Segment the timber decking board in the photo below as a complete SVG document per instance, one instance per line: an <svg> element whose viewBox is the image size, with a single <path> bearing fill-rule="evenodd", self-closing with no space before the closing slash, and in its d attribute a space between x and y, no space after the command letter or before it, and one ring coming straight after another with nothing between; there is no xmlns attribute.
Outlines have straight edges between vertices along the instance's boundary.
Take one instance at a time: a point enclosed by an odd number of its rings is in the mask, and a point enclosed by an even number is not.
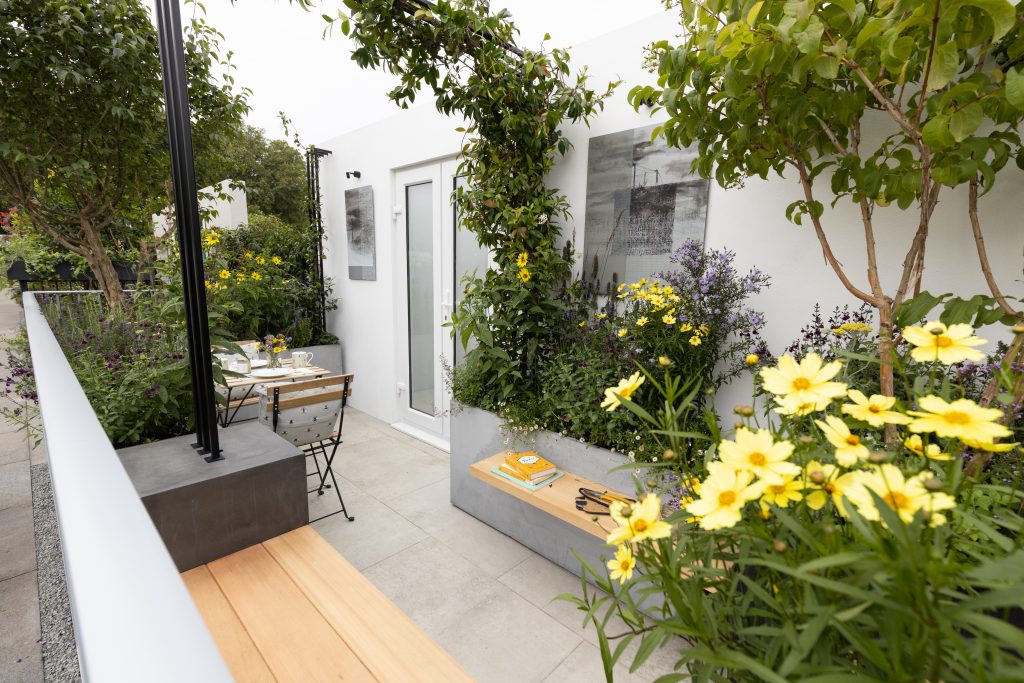
<svg viewBox="0 0 1024 683"><path fill-rule="evenodd" d="M380 683L472 683L473 679L380 591L341 556L308 525L184 573L182 577L235 678L240 682L373 681Z"/></svg>
<svg viewBox="0 0 1024 683"><path fill-rule="evenodd" d="M203 619L215 640L233 677L246 683L273 683L275 679L249 634L221 590L207 567L203 565L181 574L183 579Z"/></svg>
<svg viewBox="0 0 1024 683"><path fill-rule="evenodd" d="M503 462L508 452L504 451L474 463L470 467L471 475L487 484L503 491L602 540L606 539L610 530L615 525L609 521L604 527L601 523L601 516L596 523L591 514L577 510L575 506L575 500L579 495L579 487L604 491L610 490L606 486L580 477L568 471L561 477L550 484L535 491L531 491L492 472L492 468L496 467Z"/></svg>
<svg viewBox="0 0 1024 683"><path fill-rule="evenodd" d="M330 681L372 682L376 680L337 633L262 545L256 545L211 562L207 566L252 638L274 676L281 682Z"/></svg>
<svg viewBox="0 0 1024 683"><path fill-rule="evenodd" d="M300 588L318 607L327 620L379 681L469 683L473 680L447 653L440 648L396 606L310 527L304 527L265 542L264 547L274 557Z"/></svg>

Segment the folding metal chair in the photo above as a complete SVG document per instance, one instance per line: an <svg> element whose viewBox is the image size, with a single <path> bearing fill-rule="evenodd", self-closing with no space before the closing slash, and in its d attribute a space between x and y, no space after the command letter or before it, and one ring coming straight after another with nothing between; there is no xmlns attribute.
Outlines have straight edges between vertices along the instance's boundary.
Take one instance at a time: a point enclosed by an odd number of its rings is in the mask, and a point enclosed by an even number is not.
<svg viewBox="0 0 1024 683"><path fill-rule="evenodd" d="M338 448L342 442L341 431L347 399L350 395L354 375L347 374L310 380L266 385L266 395L261 397L260 420L274 432L303 450L307 457L312 457L316 471L308 473L306 477L317 477L317 486L308 490L322 496L325 489L334 487L341 509L309 521L312 522L340 513L350 521L355 521L348 513L333 471L333 464ZM319 460L321 455L325 461L322 469Z"/></svg>

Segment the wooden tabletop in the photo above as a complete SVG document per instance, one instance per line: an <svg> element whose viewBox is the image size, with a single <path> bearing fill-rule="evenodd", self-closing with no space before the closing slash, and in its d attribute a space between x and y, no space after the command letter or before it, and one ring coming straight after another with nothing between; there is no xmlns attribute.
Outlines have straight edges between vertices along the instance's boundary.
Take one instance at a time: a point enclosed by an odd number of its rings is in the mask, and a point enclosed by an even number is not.
<svg viewBox="0 0 1024 683"><path fill-rule="evenodd" d="M235 377L225 375L223 385L229 388L234 388L300 379L312 379L331 374L331 371L317 366L311 365L301 369L297 369L286 375L275 377L254 377L250 374ZM281 359L282 368L291 370L292 363L291 359ZM252 368L256 370L263 369L269 366L264 366L260 368Z"/></svg>

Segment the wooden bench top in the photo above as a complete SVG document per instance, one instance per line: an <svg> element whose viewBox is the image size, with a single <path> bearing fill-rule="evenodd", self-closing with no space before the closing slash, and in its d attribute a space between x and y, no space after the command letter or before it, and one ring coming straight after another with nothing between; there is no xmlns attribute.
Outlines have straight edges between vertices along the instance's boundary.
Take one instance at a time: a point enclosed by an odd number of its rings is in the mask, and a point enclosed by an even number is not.
<svg viewBox="0 0 1024 683"><path fill-rule="evenodd" d="M605 540L610 530L616 526L607 516L599 516L595 522L592 514L576 510L575 503L580 487L604 491L609 489L605 486L568 472L550 484L534 492L490 471L504 461L508 451L504 451L470 465L470 472L472 476L601 539Z"/></svg>
<svg viewBox="0 0 1024 683"><path fill-rule="evenodd" d="M306 526L184 573L183 577L232 674L240 681L311 681L424 682L469 682L473 680L456 662L310 527Z"/></svg>

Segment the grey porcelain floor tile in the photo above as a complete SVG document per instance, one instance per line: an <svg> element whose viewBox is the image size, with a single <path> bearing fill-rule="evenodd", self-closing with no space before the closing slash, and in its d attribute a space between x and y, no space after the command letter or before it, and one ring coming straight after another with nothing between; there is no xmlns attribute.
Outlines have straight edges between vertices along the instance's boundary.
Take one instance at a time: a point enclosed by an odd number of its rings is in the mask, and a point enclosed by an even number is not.
<svg viewBox="0 0 1024 683"><path fill-rule="evenodd" d="M531 550L450 504L449 483L447 479L402 496L389 500L388 505L418 526L475 565L488 575L496 578L534 554Z"/></svg>
<svg viewBox="0 0 1024 683"><path fill-rule="evenodd" d="M391 438L384 438L371 442L367 442L348 447L343 444L335 461L335 470L351 481L363 491L383 501L391 499L448 478L450 469L446 463L419 450L406 446Z"/></svg>
<svg viewBox="0 0 1024 683"><path fill-rule="evenodd" d="M371 496L366 495L347 485L343 479L339 481L348 511L356 520L351 522L342 515L334 515L313 523L313 527L343 556L354 566L361 571L421 541L427 537L423 531ZM337 500L332 491L328 492L311 506L311 519L325 512L337 509Z"/></svg>
<svg viewBox="0 0 1024 683"><path fill-rule="evenodd" d="M24 459L0 466L0 510L12 507L31 503L31 490L30 463L28 459Z"/></svg>
<svg viewBox="0 0 1024 683"><path fill-rule="evenodd" d="M43 680L40 639L38 593L35 571L30 572L0 582L0 680L12 683L36 683Z"/></svg>
<svg viewBox="0 0 1024 683"><path fill-rule="evenodd" d="M589 642L583 642L545 679L545 683L599 683L606 680L603 665L598 647ZM661 676L672 672L670 660L667 664L661 654L657 652L634 673L629 672L631 660L625 658L619 661L613 669L615 683L649 683Z"/></svg>
<svg viewBox="0 0 1024 683"><path fill-rule="evenodd" d="M30 452L26 435L23 431L10 431L8 432L0 432L0 466L12 463L24 461L29 459Z"/></svg>
<svg viewBox="0 0 1024 683"><path fill-rule="evenodd" d="M0 510L0 580L11 578L34 570L36 566L35 539L31 503Z"/></svg>

